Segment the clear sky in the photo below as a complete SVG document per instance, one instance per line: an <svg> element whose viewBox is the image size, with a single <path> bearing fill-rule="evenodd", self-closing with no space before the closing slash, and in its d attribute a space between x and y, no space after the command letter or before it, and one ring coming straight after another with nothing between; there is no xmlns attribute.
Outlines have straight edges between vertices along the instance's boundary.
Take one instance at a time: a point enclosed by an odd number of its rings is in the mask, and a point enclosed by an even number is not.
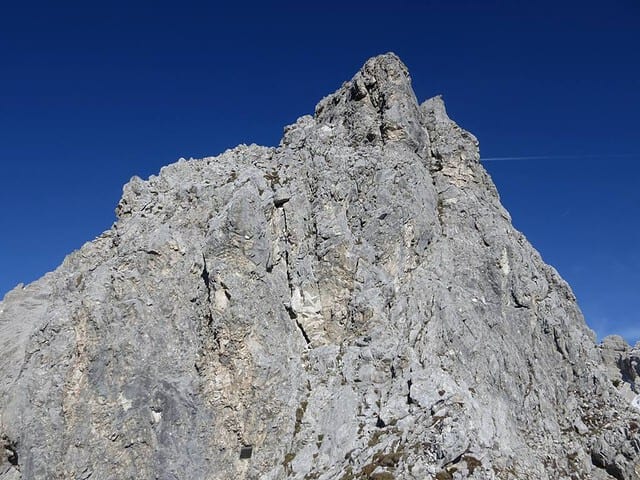
<svg viewBox="0 0 640 480"><path fill-rule="evenodd" d="M241 143L278 144L284 126L312 111L317 101L349 79L369 56L394 50L409 67L419 100L443 93L451 117L479 138L483 158L547 156L554 158L485 162L517 227L573 287L588 323L601 336L618 332L634 343L640 336L640 120L640 4L637 0L525 2L516 1L272 2L215 2L63 1L4 3L0 23L0 196L2 210L0 237L0 297L19 282L30 282L56 267L69 253L111 226L123 184L134 174L145 178L179 158L210 156Z"/></svg>

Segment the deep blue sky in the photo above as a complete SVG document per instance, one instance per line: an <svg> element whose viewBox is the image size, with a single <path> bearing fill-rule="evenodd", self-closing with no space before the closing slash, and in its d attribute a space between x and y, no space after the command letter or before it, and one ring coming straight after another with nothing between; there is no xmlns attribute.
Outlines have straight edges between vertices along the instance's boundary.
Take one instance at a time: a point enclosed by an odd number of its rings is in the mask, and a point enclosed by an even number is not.
<svg viewBox="0 0 640 480"><path fill-rule="evenodd" d="M270 2L257 5L239 1L220 8L220 2L13 2L5 2L0 20L0 201L3 207L0 241L0 297L19 282L30 282L57 266L65 255L110 227L123 184L134 174L146 178L177 158L215 155L239 143L278 144L283 126L312 111L317 101L351 77L369 56L394 50L409 67L419 100L443 93L451 117L480 138L482 157L569 155L577 158L485 162L516 225L574 288L589 324L602 336L617 331L633 342L640 337L640 147L638 143L640 100L640 1L490 2L471 1L371 2Z"/></svg>

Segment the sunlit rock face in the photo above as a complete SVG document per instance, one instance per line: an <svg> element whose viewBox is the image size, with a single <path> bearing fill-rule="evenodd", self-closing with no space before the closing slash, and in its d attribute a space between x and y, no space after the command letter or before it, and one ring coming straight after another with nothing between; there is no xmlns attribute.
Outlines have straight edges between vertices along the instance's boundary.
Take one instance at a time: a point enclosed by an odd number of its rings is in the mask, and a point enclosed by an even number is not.
<svg viewBox="0 0 640 480"><path fill-rule="evenodd" d="M277 148L242 145L219 156L174 163L146 181L134 177L125 187L113 228L67 257L57 270L28 286L15 289L0 304L0 479L485 479L640 479L640 409L638 405L638 353L615 337L596 347L568 286L513 227L479 158L477 139L448 118L441 97L418 103L406 68L394 54L372 57L352 79L319 103L314 112L287 128Z"/></svg>

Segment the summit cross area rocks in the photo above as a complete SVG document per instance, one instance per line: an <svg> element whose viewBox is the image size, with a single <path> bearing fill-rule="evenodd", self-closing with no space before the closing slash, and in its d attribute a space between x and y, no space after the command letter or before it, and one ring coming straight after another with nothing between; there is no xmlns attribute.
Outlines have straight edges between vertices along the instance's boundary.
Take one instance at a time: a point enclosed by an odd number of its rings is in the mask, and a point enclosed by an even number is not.
<svg viewBox="0 0 640 480"><path fill-rule="evenodd" d="M598 346L583 319L571 289L515 229L479 159L478 140L448 118L441 97L417 102L406 67L393 53L369 59L352 80L318 103L313 116L304 116L287 128L278 148L241 145L216 157L177 162L146 181L134 177L125 187L113 227L66 258L59 268L30 285L12 290L0 304L0 479L287 479L348 480L431 479L630 480L640 478L640 412L633 405L639 390L638 352L615 336Z"/></svg>

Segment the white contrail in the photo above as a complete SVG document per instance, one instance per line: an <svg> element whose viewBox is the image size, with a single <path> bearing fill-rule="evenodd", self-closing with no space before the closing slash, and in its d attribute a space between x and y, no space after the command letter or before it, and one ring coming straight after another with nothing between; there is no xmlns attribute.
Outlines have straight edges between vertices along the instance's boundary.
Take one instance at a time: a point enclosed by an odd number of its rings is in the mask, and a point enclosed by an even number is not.
<svg viewBox="0 0 640 480"><path fill-rule="evenodd" d="M550 155L528 156L491 157L482 157L480 161L516 161L531 160L572 159L582 159L605 158L629 158L640 157L640 154L585 154L581 155Z"/></svg>

